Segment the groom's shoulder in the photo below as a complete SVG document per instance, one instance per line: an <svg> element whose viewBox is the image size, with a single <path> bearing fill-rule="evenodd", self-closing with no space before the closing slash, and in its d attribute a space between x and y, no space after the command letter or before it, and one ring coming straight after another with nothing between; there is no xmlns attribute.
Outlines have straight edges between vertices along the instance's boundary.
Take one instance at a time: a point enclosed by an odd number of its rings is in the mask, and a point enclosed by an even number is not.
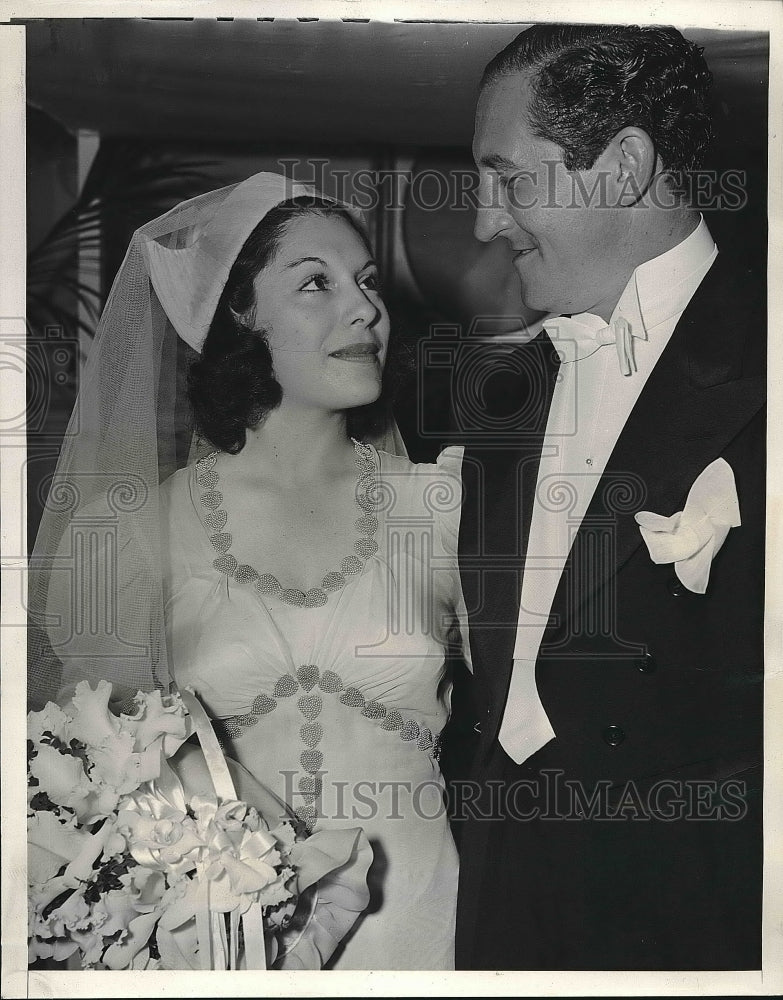
<svg viewBox="0 0 783 1000"><path fill-rule="evenodd" d="M766 295L768 279L767 238L766 226L751 223L740 218L716 218L708 219L709 229L715 240L717 255L713 264L701 282L694 298L710 299L701 303L708 313L720 314L720 310L728 310L724 317L733 320L738 314L754 321L766 320Z"/></svg>
<svg viewBox="0 0 783 1000"><path fill-rule="evenodd" d="M763 378L766 370L767 332L767 272L765 260L761 255L743 256L732 247L725 249L719 243L717 257L693 296L680 322L689 329L689 349L693 359L722 358L732 377L742 379Z"/></svg>

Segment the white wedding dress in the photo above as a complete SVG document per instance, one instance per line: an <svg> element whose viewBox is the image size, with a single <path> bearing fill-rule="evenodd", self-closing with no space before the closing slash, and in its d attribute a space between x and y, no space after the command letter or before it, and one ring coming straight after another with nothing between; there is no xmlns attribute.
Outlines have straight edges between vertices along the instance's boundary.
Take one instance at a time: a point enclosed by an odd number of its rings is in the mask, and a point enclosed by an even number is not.
<svg viewBox="0 0 783 1000"><path fill-rule="evenodd" d="M213 719L226 751L292 806L311 830L363 826L375 854L369 875L371 903L328 964L331 969L452 969L458 858L446 816L443 779L438 764L438 738L449 712L450 689L444 655L455 626L459 582L456 559L460 491L458 450L446 450L436 464L416 464L365 445L357 448L359 472L380 498L376 506L364 504L355 551L324 580L324 590L308 595L308 607L290 603L297 598L257 567L238 566L230 551L231 532L239 530L223 507L218 477L210 457L177 472L161 487L167 638L176 685L192 685Z"/></svg>

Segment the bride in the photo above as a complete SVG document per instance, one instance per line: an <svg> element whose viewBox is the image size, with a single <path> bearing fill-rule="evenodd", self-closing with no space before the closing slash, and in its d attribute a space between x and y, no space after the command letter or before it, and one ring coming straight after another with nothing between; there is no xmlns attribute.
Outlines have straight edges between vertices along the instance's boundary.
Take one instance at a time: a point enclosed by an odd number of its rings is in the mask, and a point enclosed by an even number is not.
<svg viewBox="0 0 783 1000"><path fill-rule="evenodd" d="M47 608L48 634L33 664L33 687L106 676L126 692L170 684L195 691L210 716L225 753L288 803L309 831L362 826L373 849L369 905L327 965L339 969L452 969L458 860L446 816L444 784L438 764L438 738L448 716L450 687L445 654L458 629L459 580L455 558L459 511L458 453L444 452L436 465L410 463L386 406L393 344L374 259L362 223L351 210L277 174L263 174L185 203L137 232L109 297L77 405L39 533L36 554L59 552L31 588L31 607ZM187 394L198 433L184 466L173 429L177 401L175 356L185 343L200 354L188 373ZM81 602L87 570L91 601Z"/></svg>

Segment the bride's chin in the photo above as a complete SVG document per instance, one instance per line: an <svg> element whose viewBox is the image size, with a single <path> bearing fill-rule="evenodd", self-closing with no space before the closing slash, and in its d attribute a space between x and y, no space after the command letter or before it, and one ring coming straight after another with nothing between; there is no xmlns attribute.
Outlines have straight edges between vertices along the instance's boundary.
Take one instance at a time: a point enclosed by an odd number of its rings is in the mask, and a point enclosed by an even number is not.
<svg viewBox="0 0 783 1000"><path fill-rule="evenodd" d="M377 380L369 381L364 385L355 385L340 394L340 401L339 408L347 410L368 405L377 401L381 393L381 388L380 377Z"/></svg>
<svg viewBox="0 0 783 1000"><path fill-rule="evenodd" d="M346 412L368 406L374 403L378 400L380 393L375 393L373 394L367 394L366 396L358 397L344 404L342 409Z"/></svg>

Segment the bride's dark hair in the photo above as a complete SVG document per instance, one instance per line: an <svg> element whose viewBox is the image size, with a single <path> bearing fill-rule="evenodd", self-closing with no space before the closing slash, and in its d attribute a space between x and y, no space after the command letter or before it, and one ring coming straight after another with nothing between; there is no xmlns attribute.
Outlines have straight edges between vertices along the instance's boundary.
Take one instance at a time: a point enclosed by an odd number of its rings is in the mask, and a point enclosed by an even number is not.
<svg viewBox="0 0 783 1000"><path fill-rule="evenodd" d="M357 232L371 253L366 234L346 208L322 198L301 196L282 203L266 214L245 242L231 269L198 360L191 365L188 376L188 393L198 434L221 450L234 454L244 447L247 429L256 425L282 401L282 388L275 378L271 354L263 334L248 327L239 317L251 314L255 303L254 280L272 259L291 220L308 215L342 218ZM348 432L358 438L380 434L391 420L391 391L398 380L398 365L392 337L388 348L380 397L372 403L348 410Z"/></svg>

